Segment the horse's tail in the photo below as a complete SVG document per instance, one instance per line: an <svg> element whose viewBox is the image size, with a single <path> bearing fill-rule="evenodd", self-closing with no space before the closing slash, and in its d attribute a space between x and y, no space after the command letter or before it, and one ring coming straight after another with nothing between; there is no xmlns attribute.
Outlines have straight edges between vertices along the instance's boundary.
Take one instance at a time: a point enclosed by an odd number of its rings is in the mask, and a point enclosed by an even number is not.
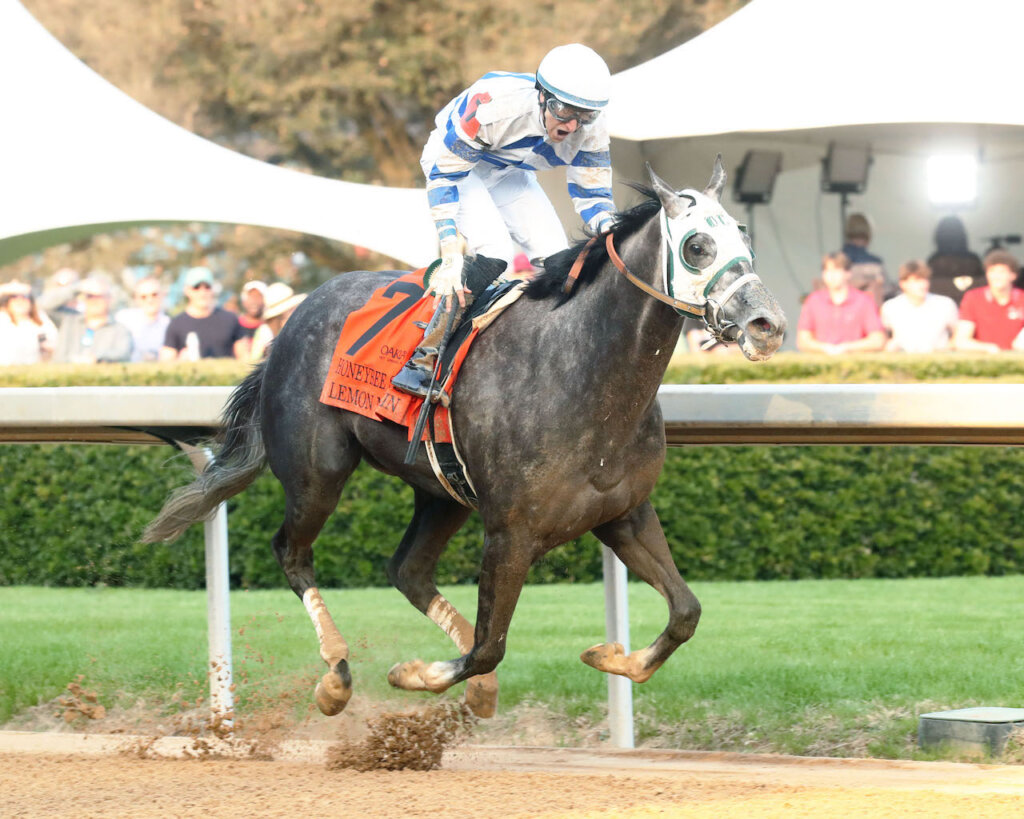
<svg viewBox="0 0 1024 819"><path fill-rule="evenodd" d="M141 541L149 543L176 540L192 523L210 518L220 503L238 494L251 484L266 466L266 453L260 429L260 398L265 362L260 362L232 392L223 415L223 443L216 456L192 483L174 491L167 500L159 514L144 530Z"/></svg>

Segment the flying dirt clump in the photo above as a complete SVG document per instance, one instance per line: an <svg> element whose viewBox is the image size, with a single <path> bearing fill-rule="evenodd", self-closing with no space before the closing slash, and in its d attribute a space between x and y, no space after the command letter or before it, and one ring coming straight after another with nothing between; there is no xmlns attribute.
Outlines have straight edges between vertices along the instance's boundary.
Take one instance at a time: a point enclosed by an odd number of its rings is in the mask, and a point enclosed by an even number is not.
<svg viewBox="0 0 1024 819"><path fill-rule="evenodd" d="M352 769L362 772L377 770L434 770L440 766L443 752L470 731L476 720L464 703L441 703L413 712L384 714L367 720L369 735L359 743L340 743L328 749L326 766L329 770Z"/></svg>
<svg viewBox="0 0 1024 819"><path fill-rule="evenodd" d="M106 715L106 710L104 706L99 704L97 693L86 689L81 685L85 675L79 675L76 681L67 684L66 689L69 693L69 696L59 698L56 704L62 708L61 716L66 723L72 723L83 717L90 720L96 720L103 719Z"/></svg>

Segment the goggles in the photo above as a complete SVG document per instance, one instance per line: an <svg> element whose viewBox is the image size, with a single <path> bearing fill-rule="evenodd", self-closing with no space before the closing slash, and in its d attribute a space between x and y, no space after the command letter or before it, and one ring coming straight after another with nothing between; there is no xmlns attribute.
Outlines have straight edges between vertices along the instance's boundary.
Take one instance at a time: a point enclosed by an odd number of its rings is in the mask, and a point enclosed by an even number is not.
<svg viewBox="0 0 1024 819"><path fill-rule="evenodd" d="M560 122L568 122L574 120L582 127L592 124L600 114L599 110L579 108L566 103L554 97L550 96L546 98L545 105L547 112Z"/></svg>

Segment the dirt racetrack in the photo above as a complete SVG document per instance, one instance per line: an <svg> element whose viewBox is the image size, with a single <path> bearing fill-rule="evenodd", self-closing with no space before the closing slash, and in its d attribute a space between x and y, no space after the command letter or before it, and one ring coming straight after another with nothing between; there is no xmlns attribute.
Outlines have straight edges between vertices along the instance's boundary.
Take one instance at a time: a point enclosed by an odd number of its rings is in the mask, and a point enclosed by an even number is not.
<svg viewBox="0 0 1024 819"><path fill-rule="evenodd" d="M776 756L663 751L602 751L570 749L468 746L446 751L440 771L374 771L330 770L325 764L329 743L310 741L284 743L271 761L206 755L199 759L173 758L187 749L189 740L166 738L155 743L116 735L96 735L0 732L0 817L226 817L334 815L369 817L441 816L446 817L875 817L898 816L947 817L1019 817L1024 815L1024 766L847 759L815 759Z"/></svg>

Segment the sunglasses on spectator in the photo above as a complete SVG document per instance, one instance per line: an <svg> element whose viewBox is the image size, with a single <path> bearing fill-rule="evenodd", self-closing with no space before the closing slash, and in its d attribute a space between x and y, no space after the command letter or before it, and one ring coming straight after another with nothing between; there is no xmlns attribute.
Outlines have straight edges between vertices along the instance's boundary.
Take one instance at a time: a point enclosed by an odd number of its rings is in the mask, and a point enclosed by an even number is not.
<svg viewBox="0 0 1024 819"><path fill-rule="evenodd" d="M546 110L559 122L577 121L581 127L586 126L594 122L600 113L598 110L584 109L570 105L554 97L548 97L545 102Z"/></svg>
<svg viewBox="0 0 1024 819"><path fill-rule="evenodd" d="M205 282L201 282L190 288L194 290L201 289L212 289L212 287L209 283Z"/></svg>

